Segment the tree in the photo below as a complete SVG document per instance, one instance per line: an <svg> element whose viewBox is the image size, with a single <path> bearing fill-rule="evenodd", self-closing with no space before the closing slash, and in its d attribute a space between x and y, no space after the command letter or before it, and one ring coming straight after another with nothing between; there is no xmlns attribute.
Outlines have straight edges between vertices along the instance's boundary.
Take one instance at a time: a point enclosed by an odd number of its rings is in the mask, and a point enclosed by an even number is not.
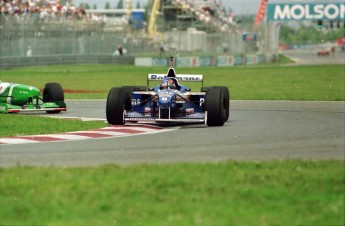
<svg viewBox="0 0 345 226"><path fill-rule="evenodd" d="M137 3L136 8L138 9L142 8L141 7L140 1L137 1Z"/></svg>
<svg viewBox="0 0 345 226"><path fill-rule="evenodd" d="M97 5L95 3L93 6L93 9L97 9Z"/></svg>
<svg viewBox="0 0 345 226"><path fill-rule="evenodd" d="M90 9L91 8L89 4L87 3L85 3L85 9Z"/></svg>
<svg viewBox="0 0 345 226"><path fill-rule="evenodd" d="M119 0L119 1L116 8L119 9L123 9L124 8L124 4L123 0Z"/></svg>
<svg viewBox="0 0 345 226"><path fill-rule="evenodd" d="M111 7L110 8L110 3L108 2L106 2L105 7L105 9L110 9Z"/></svg>
<svg viewBox="0 0 345 226"><path fill-rule="evenodd" d="M297 28L293 28L286 25L282 25L280 31L280 43L289 44L315 44L323 42L333 42L335 41L344 34L344 29L336 29L324 31L319 30L316 26L307 26L301 25Z"/></svg>

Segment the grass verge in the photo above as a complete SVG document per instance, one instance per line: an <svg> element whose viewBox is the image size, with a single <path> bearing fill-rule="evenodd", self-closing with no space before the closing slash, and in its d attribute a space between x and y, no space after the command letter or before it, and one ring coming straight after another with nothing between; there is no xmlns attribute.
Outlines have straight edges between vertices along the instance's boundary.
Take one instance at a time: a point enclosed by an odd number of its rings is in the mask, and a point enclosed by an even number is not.
<svg viewBox="0 0 345 226"><path fill-rule="evenodd" d="M0 168L0 225L197 225L344 225L344 161L277 161L257 163L237 162L227 162L215 164L184 164L116 166L111 165L85 168L29 167ZM177 73L204 74L206 79L205 86L218 85L226 85L232 90L232 99L301 100L344 100L344 66L329 65L331 66L262 66L219 68L177 68ZM100 93L67 93L66 98L106 98L108 90L114 86L146 84L146 75L153 72L164 73L167 68L150 68L104 65L83 65L81 66L55 66L17 69L1 71L1 80L33 85L42 88L46 82L60 82L65 89L78 90L101 91ZM43 129L47 132L84 130L103 127L104 123L98 122L63 121L32 116L14 115L0 115L1 130L0 136L11 130L12 135L41 134Z"/></svg>
<svg viewBox="0 0 345 226"><path fill-rule="evenodd" d="M78 120L71 120L51 118L37 116L33 115L13 114L0 114L0 123L1 127L0 132L0 137L19 136L26 135L30 135L49 134L62 132L79 131L88 130L105 127L108 125L103 122L97 121L93 121L85 122Z"/></svg>
<svg viewBox="0 0 345 226"><path fill-rule="evenodd" d="M288 161L280 162L274 161L260 163L230 162L203 164L142 165L130 166L105 166L93 168L42 168L20 167L0 170L0 201L2 205L0 213L0 224L5 225L110 225L344 225L344 161Z"/></svg>
<svg viewBox="0 0 345 226"><path fill-rule="evenodd" d="M232 95L230 98L240 100L305 100L334 101L345 100L345 73L343 65L312 65L304 66L256 65L254 66L181 68L176 68L176 73L187 74L203 74L205 78L204 86L209 86L220 85L229 87ZM3 70L0 78L4 81L12 81L16 83L29 84L41 88L48 82L59 82L65 90L77 90L95 92L93 93L65 93L65 98L76 99L106 99L109 90L113 87L128 85L142 86L146 84L147 73L166 73L167 68L159 67L143 67L104 65L71 65L69 66L51 66ZM200 84L190 83L185 83L197 92L200 88Z"/></svg>

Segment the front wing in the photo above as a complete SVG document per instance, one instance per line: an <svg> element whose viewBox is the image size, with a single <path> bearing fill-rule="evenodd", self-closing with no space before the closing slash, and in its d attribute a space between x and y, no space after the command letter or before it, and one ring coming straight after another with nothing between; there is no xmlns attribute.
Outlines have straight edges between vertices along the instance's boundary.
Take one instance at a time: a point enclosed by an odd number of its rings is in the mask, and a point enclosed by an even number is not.
<svg viewBox="0 0 345 226"><path fill-rule="evenodd" d="M177 117L168 117L164 118L159 116L154 116L141 114L136 112L126 112L125 110L124 115L124 122L146 122L167 123L176 123L197 124L206 124L207 122L207 112L201 113L191 114L187 116Z"/></svg>
<svg viewBox="0 0 345 226"><path fill-rule="evenodd" d="M202 109L201 104L203 104L205 93L203 92L192 92L184 93L183 100L175 101L176 104L179 104L185 108L193 108L193 113L171 113L171 108L168 109L169 113L164 115L161 114L161 110L156 101L152 101L152 99L156 94L156 92L144 92L138 91L132 93L132 106L131 110L124 111L123 118L124 122L132 122L141 121L146 122L167 123L171 122L176 123L186 123L190 124L199 123L197 124L207 123L207 113ZM197 104L193 103L186 99L188 95L189 99L192 96L197 97L198 102ZM150 112L145 112L145 108L150 109ZM178 96L182 97L181 95Z"/></svg>
<svg viewBox="0 0 345 226"><path fill-rule="evenodd" d="M32 104L21 106L8 104L6 103L0 103L0 113L9 113L28 112L42 112L46 111L53 112L57 112L66 111L66 107L61 107L55 103L51 102L47 102L39 105L33 104Z"/></svg>

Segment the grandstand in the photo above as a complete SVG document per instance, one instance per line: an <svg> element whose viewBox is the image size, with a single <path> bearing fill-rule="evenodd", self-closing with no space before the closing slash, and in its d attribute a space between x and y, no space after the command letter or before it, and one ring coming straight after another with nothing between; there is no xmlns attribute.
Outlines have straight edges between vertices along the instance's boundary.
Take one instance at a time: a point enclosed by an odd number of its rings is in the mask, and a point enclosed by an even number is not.
<svg viewBox="0 0 345 226"><path fill-rule="evenodd" d="M221 1L211 0L162 0L160 8L160 18L158 26L160 31L169 31L173 29L177 29L180 31L186 30L192 27L202 31L205 31L209 33L220 32L218 31L225 32L229 31L230 27L234 25L233 18L231 13L227 12L226 8L222 5Z"/></svg>
<svg viewBox="0 0 345 226"><path fill-rule="evenodd" d="M144 28L144 18L145 10L143 9L131 9L129 13L126 9L87 9L86 13L94 16L97 18L102 18L106 21L105 26L105 30L122 30L129 25L130 25L131 29L135 30L139 30Z"/></svg>
<svg viewBox="0 0 345 226"><path fill-rule="evenodd" d="M231 54L240 54L249 50L247 45L242 39L242 33L233 21L233 16L222 4L220 0L150 0L146 9L110 9L88 10L72 5L73 1L45 0L24 0L20 1L0 1L0 8L0 57L25 57L28 46L32 49L32 56L59 55L79 55L102 54L112 55L119 45L124 46L130 55L154 54L159 52L160 47L164 47L166 53L173 54L193 53L210 54L223 54L231 52Z"/></svg>

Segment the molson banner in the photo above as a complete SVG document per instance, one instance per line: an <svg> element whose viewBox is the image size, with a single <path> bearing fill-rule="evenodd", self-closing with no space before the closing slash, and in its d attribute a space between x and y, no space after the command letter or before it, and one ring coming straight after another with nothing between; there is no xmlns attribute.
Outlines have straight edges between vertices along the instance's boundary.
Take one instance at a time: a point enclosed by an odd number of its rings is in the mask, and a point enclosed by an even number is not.
<svg viewBox="0 0 345 226"><path fill-rule="evenodd" d="M270 21L295 20L345 20L345 3L289 3L285 4L285 3L276 4L268 4L267 9L267 19Z"/></svg>

